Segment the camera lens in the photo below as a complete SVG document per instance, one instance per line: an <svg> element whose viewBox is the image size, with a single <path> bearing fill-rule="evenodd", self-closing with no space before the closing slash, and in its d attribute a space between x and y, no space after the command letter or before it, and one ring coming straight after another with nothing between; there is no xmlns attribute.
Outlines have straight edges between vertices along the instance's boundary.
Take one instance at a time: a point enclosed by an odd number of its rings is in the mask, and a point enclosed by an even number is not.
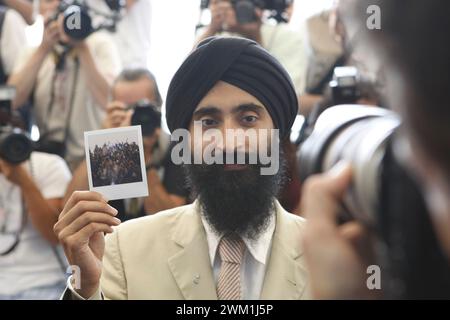
<svg viewBox="0 0 450 320"><path fill-rule="evenodd" d="M0 157L6 161L12 164L18 164L23 162L27 160L30 156L33 149L32 141L29 138L24 132L19 129L15 128L15 129L5 131L0 134Z"/></svg>
<svg viewBox="0 0 450 320"><path fill-rule="evenodd" d="M156 111L156 107L152 105L147 103L140 102L135 106L133 106L134 112L131 119L131 125L141 125L142 133L144 136L148 136L152 135L157 128L161 127L161 115L159 111Z"/></svg>
<svg viewBox="0 0 450 320"><path fill-rule="evenodd" d="M354 105L342 105L327 109L319 118L311 135L303 144L299 151L299 159L300 177L303 182L311 175L328 171L337 163L342 160L349 162L353 169L353 182L350 192L346 195L345 202L346 208L353 217L370 226L375 223L378 197L378 191L380 184L380 175L387 142L400 124L400 119L395 113L379 108Z"/></svg>
<svg viewBox="0 0 450 320"><path fill-rule="evenodd" d="M70 5L64 12L64 31L70 39L78 40L82 40L88 37L93 31L92 22L91 18L85 9L78 5Z"/></svg>

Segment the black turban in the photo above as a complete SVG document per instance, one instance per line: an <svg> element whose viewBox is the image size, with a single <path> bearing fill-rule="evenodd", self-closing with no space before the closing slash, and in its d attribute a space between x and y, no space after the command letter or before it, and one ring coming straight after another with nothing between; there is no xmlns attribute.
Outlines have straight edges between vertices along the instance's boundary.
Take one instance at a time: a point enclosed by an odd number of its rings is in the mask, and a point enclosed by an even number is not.
<svg viewBox="0 0 450 320"><path fill-rule="evenodd" d="M171 132L179 128L188 128L194 111L202 99L214 86L220 80L240 88L258 99L268 111L275 125L280 131L280 137L284 137L289 133L298 111L298 103L296 93L290 77L286 71L279 62L256 42L242 38L232 37L225 38L217 37L212 37L201 42L197 47L186 59L174 76L170 84L166 101L166 117L168 126Z"/></svg>

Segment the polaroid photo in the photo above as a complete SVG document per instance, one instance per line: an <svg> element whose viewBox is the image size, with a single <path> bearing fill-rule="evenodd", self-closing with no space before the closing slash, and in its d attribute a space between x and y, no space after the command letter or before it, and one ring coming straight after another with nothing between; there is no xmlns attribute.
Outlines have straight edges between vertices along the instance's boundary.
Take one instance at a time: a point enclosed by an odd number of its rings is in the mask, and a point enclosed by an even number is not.
<svg viewBox="0 0 450 320"><path fill-rule="evenodd" d="M89 190L101 193L106 199L111 200L145 197L149 194L148 189L142 138L141 125L135 126L84 132L85 144L85 148L89 185Z"/></svg>

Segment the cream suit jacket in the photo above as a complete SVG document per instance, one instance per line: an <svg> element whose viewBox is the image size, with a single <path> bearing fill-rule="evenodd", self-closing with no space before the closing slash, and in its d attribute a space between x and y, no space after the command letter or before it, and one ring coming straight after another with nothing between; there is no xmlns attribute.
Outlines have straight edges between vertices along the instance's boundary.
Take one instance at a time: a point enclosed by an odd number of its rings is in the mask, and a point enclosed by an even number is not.
<svg viewBox="0 0 450 320"><path fill-rule="evenodd" d="M198 201L191 204L164 211L154 215L132 220L122 224L111 234L106 237L106 244L101 281L101 290L94 295L93 299L135 299L201 299L210 300L217 299L216 291L205 232L201 219ZM276 224L269 255L260 299L308 299L308 279L302 254L301 239L305 220L287 212L276 201ZM67 290L63 297L70 298L71 293Z"/></svg>

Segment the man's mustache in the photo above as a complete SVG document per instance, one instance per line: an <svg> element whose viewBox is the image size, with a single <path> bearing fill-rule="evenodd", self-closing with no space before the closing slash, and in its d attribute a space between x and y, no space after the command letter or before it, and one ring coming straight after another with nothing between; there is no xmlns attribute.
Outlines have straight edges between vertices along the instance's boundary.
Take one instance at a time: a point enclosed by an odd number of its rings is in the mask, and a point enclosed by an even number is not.
<svg viewBox="0 0 450 320"><path fill-rule="evenodd" d="M215 157L224 160L220 163L216 163L218 162L212 164L202 163L203 165L222 166L229 164L237 164L250 165L263 166L260 156L258 152L246 152L235 150L230 152L224 151L218 151L214 150L211 154ZM194 164L194 156L191 156L192 162Z"/></svg>

